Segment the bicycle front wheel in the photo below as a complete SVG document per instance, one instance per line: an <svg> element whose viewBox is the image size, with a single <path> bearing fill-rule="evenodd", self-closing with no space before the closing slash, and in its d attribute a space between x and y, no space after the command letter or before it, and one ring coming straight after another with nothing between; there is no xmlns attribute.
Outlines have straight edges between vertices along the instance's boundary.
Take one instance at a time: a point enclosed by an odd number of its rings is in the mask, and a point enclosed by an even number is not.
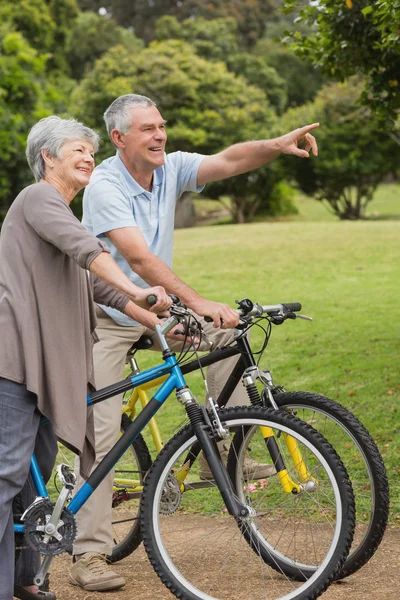
<svg viewBox="0 0 400 600"><path fill-rule="evenodd" d="M291 412L321 433L335 449L345 466L352 484L356 506L356 528L351 550L341 571L338 575L338 579L354 573L368 561L377 549L382 539L387 525L389 510L389 487L384 463L375 442L360 421L345 407L322 395L306 392L282 392L274 395L274 400L280 408Z"/></svg>
<svg viewBox="0 0 400 600"><path fill-rule="evenodd" d="M300 484L299 469L283 450L287 434L294 439L313 484L308 486L302 484L298 493L284 492L279 474L254 482L250 472L239 467L234 468L238 499L251 507L251 516L236 519L228 514L218 488L212 480L202 481L197 461L190 467L187 454L197 439L190 425L182 429L165 447L153 465L146 479L141 506L141 525L144 544L153 567L164 583L177 597L189 600L242 600L314 599L324 591L343 563L350 547L354 525L354 501L351 486L341 461L328 443L311 428L291 415L258 407L238 407L220 411L221 419L229 432L230 442L241 433L244 440L252 430L251 445L246 445L247 455L258 462L265 462L267 453L264 435L266 428L272 432L282 451L290 477ZM304 581L296 581L285 571L288 566L298 574L311 564L313 568L312 576ZM270 564L278 555L284 568L275 563L273 569ZM231 446L229 461L231 470L234 451ZM240 452L236 457L237 465L243 465ZM269 561L264 559L270 549Z"/></svg>

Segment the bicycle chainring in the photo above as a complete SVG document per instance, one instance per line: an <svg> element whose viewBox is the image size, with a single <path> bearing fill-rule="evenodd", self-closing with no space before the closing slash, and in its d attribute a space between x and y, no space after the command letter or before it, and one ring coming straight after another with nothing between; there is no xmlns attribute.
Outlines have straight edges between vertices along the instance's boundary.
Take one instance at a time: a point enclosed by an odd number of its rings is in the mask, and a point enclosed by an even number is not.
<svg viewBox="0 0 400 600"><path fill-rule="evenodd" d="M64 508L56 526L53 529L49 524L54 508L54 504L49 499L44 499L37 502L28 509L24 516L25 536L25 540L31 548L41 554L54 556L64 552L70 552L72 548L72 544L76 536L76 524L74 516L68 509Z"/></svg>

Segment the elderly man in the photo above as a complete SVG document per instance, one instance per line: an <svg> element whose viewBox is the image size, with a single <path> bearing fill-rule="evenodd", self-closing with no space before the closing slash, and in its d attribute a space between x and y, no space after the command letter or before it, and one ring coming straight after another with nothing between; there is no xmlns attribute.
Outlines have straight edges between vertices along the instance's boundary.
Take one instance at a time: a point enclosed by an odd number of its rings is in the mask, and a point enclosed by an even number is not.
<svg viewBox="0 0 400 600"><path fill-rule="evenodd" d="M206 332L214 348L229 343L234 335L229 329L237 325L238 315L227 305L205 299L187 285L171 270L172 262L175 203L184 191L201 192L205 184L253 170L272 160L281 152L308 158L310 150L317 155L316 141L310 133L318 124L309 125L275 139L240 143L212 156L181 152L166 154L166 123L154 102L143 96L129 94L116 99L106 111L104 117L110 138L117 150L116 155L104 161L96 168L84 195L83 208L83 224L91 233L107 242L112 256L131 281L142 288L156 283L163 285L168 292L175 294L198 315L213 317L213 326ZM70 582L91 591L103 591L122 587L125 580L106 565L105 557L112 549L111 518L112 474L86 504L78 515L78 536L74 546L74 562L70 571ZM97 310L99 343L94 348L96 386L102 387L122 379L127 350L147 329L111 308L102 306ZM114 398L95 406L96 450L98 462L117 440L120 424L120 404ZM217 398L236 360L233 358L208 368L207 381L211 396ZM270 475L274 467L255 463L251 465L253 477L260 478ZM239 386L231 397L229 405L249 404L245 390ZM141 320L151 331L156 321L156 316L144 311ZM201 475L207 479L208 465L203 463ZM300 141L304 144L302 150L297 146Z"/></svg>

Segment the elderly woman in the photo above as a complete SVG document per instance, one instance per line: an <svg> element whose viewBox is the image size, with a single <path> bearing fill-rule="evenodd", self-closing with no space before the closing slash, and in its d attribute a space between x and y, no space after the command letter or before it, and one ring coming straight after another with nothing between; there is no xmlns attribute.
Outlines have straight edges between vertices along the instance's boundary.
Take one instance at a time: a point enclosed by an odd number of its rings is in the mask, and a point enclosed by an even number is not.
<svg viewBox="0 0 400 600"><path fill-rule="evenodd" d="M47 479L51 473L56 451L55 436L80 456L81 472L86 476L94 458L93 424L90 411L85 404L87 392L94 389L92 358L92 340L96 324L94 301L116 308L134 318L140 318L140 311L147 306L146 297L154 293L159 300L152 310L159 312L168 309L171 303L163 288L140 289L130 282L110 256L107 246L87 232L73 214L69 206L72 199L89 181L94 165L94 154L98 146L98 135L75 120L65 120L53 116L41 120L32 129L27 140L27 159L37 183L26 187L14 201L5 219L0 236L0 328L2 339L0 352L0 600L13 600L13 591L18 598L55 598L54 594L39 591L31 584L39 566L37 553L22 552L16 571L16 585L14 590L14 542L12 505L14 497L23 489L22 495L25 502L32 502L32 492L28 477L30 458L34 448ZM40 415L46 416L52 424L38 430Z"/></svg>

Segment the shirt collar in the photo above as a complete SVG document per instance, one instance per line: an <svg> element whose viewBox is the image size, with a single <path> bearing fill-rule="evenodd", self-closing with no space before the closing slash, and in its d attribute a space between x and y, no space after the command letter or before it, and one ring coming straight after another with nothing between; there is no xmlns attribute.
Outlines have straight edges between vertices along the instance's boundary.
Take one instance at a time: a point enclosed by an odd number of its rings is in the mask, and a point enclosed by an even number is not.
<svg viewBox="0 0 400 600"><path fill-rule="evenodd" d="M146 190L135 180L126 167L120 157L117 151L115 158L114 166L121 172L133 196L144 194L152 194L147 190ZM153 189L161 185L163 178L163 174L164 170L162 165L154 171L153 176Z"/></svg>

